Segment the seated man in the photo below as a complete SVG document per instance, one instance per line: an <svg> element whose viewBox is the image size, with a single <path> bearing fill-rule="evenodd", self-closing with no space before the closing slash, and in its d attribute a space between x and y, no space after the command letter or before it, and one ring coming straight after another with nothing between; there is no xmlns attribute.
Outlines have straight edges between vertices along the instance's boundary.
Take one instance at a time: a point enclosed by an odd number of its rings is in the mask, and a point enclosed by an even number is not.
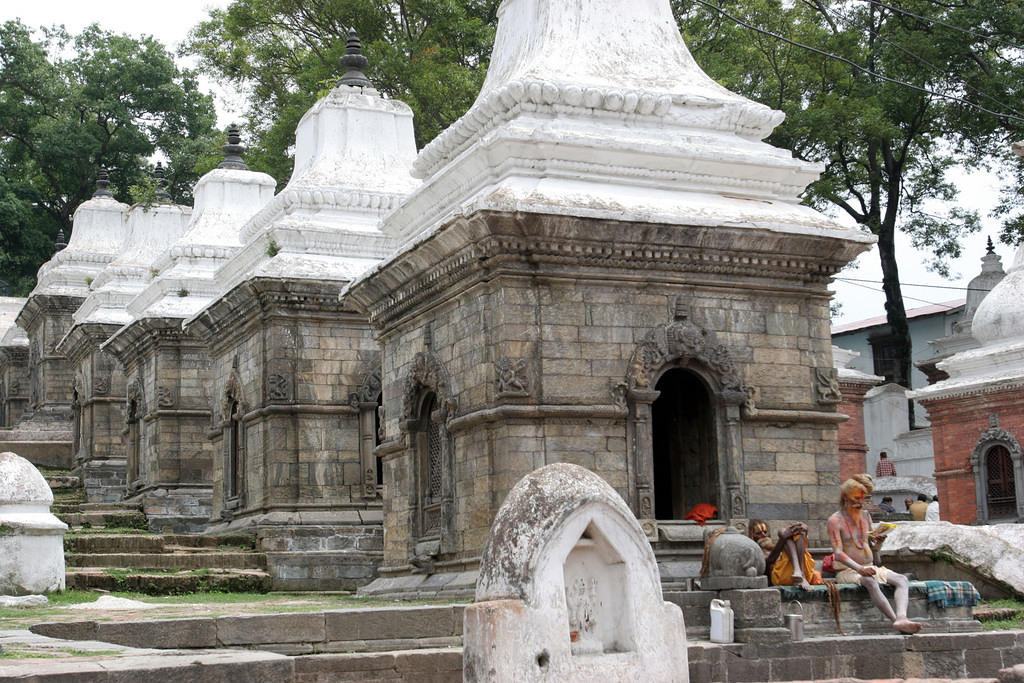
<svg viewBox="0 0 1024 683"><path fill-rule="evenodd" d="M828 523L828 530L834 551L837 571L836 583L857 583L866 588L873 602L892 623L896 630L906 634L914 634L921 630L921 625L908 619L907 612L909 601L909 581L903 575L873 564L873 548L884 540L884 535L872 533L872 521L869 513L863 509L865 501L873 490L873 479L867 474L858 474L840 485L840 510L830 516ZM879 586L884 583L895 587L894 609L883 594Z"/></svg>
<svg viewBox="0 0 1024 683"><path fill-rule="evenodd" d="M889 513L895 513L895 510L892 504L892 496L884 496L878 507L884 512Z"/></svg>
<svg viewBox="0 0 1024 683"><path fill-rule="evenodd" d="M765 555L766 568L765 573L769 578L771 585L782 586L794 585L810 591L812 585L820 585L824 583L820 573L814 569L814 560L806 548L807 525L799 521L778 532L778 542L773 543L766 522L755 518L750 524L750 535L761 547Z"/></svg>

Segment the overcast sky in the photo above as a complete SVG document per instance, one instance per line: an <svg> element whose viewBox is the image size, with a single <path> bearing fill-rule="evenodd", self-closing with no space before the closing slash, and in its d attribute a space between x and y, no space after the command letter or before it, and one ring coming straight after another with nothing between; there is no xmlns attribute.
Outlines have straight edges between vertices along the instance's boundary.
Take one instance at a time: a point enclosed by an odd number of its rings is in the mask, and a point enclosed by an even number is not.
<svg viewBox="0 0 1024 683"><path fill-rule="evenodd" d="M153 35L175 52L191 27L206 18L209 9L228 6L230 0L105 0L98 2L55 0L14 1L4 0L0 8L0 22L17 17L30 26L64 24L73 34L94 21L110 31ZM962 179L962 205L979 210L985 224L984 232L971 238L964 245L965 256L955 262L952 271L958 278L947 281L926 270L927 255L914 252L907 239L899 238L899 264L906 308L945 302L964 297L963 289L942 289L937 287L963 288L980 270L980 260L985 252L985 237L990 234L994 240L998 232L997 222L988 217L997 199L995 188L997 180L991 177L977 176ZM839 277L869 281L858 283L836 282L837 299L842 303L841 316L832 322L839 324L884 315L880 270L877 251L873 250L859 257L854 266L841 273ZM203 86L217 95L219 116L223 126L239 118L245 108L239 98L207 81ZM1003 260L1004 270L1012 264L1014 249L997 243L996 250Z"/></svg>

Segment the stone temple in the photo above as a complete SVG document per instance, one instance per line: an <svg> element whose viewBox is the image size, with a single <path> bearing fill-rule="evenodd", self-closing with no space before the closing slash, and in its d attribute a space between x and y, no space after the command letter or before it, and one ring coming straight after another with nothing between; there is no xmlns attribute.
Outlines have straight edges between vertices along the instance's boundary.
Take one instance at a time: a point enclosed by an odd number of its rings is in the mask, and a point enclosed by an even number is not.
<svg viewBox="0 0 1024 683"><path fill-rule="evenodd" d="M510 490L524 475L552 462L580 465L602 477L628 505L655 550L664 584L684 584L698 574L704 529L686 516L700 502L717 509L711 527L762 517L773 523L806 519L818 540L836 501L841 391L829 342L830 278L874 240L800 204L799 195L821 170L763 142L783 115L725 90L700 71L679 34L667 0L564 2L505 0L486 83L473 107L417 154L408 106L381 96L364 74L358 39L351 34L340 81L297 125L294 175L276 196L271 178L245 168L237 135L230 136L224 164L198 181L195 206L120 206L101 191L78 211L68 247L53 257L18 319L28 334L32 394L21 424L45 425L68 450L92 501L120 500L141 507L154 531L255 533L278 589L361 589L374 594L472 594L490 525ZM117 240L78 240L91 229ZM67 280L67 291L53 292L47 283Z"/></svg>

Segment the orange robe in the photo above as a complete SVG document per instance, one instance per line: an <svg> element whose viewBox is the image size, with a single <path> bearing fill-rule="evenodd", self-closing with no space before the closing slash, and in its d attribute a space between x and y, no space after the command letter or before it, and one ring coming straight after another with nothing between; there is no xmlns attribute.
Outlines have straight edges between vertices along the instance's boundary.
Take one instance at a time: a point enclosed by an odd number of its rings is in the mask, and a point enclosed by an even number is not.
<svg viewBox="0 0 1024 683"><path fill-rule="evenodd" d="M782 586L792 585L793 567L788 553L783 550L779 555L772 566L770 578L771 585ZM824 583L820 573L815 570L815 563L810 553L805 551L802 563L803 574L811 585L820 585ZM794 541L800 537L795 535Z"/></svg>

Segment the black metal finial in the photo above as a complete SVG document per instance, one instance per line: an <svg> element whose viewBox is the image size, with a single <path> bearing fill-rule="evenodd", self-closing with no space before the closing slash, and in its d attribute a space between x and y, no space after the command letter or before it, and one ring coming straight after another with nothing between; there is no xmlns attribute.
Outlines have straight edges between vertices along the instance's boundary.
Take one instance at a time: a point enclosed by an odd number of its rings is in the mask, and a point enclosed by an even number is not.
<svg viewBox="0 0 1024 683"><path fill-rule="evenodd" d="M109 180L108 171L102 167L98 170L95 184L96 188L92 196L93 198L104 197L113 197L109 189L110 184Z"/></svg>
<svg viewBox="0 0 1024 683"><path fill-rule="evenodd" d="M168 182L166 178L165 170L163 167L161 162L157 162L156 168L153 173L153 177L156 182L156 197L158 201L169 202L171 201L171 197L167 189Z"/></svg>
<svg viewBox="0 0 1024 683"><path fill-rule="evenodd" d="M227 133L228 143L221 148L226 158L217 166L221 169L241 170L245 171L250 170L240 156L245 153L245 147L240 144L241 140L239 128L235 125L231 125Z"/></svg>
<svg viewBox="0 0 1024 683"><path fill-rule="evenodd" d="M54 253L58 252L62 250L67 247L66 239L62 228L59 228L56 239L54 245Z"/></svg>
<svg viewBox="0 0 1024 683"><path fill-rule="evenodd" d="M989 254L993 254L994 252L994 246L990 236L988 236L987 241L987 248L986 253Z"/></svg>
<svg viewBox="0 0 1024 683"><path fill-rule="evenodd" d="M355 30L349 30L346 46L346 54L339 59L340 65L346 70L337 84L356 87L372 87L372 84L362 71L368 64L367 58L361 54L361 43Z"/></svg>

